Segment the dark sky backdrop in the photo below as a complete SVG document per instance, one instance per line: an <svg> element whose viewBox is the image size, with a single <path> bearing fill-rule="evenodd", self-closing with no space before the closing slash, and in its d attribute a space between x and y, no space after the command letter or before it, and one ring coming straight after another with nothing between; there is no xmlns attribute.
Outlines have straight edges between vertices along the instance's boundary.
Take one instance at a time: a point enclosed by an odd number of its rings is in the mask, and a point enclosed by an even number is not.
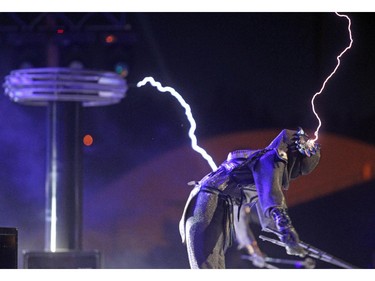
<svg viewBox="0 0 375 281"><path fill-rule="evenodd" d="M174 87L192 107L194 117L198 120L197 136L201 139L237 131L265 128L293 128L301 126L307 129L315 129L318 123L311 111L310 99L320 88L323 82L336 65L336 57L349 43L346 19L337 17L334 13L166 13L141 14L135 13L128 16L138 40L131 52L130 74L128 80L130 87L127 97L122 104L108 109L91 109L96 118L109 118L112 122L110 126L117 127L123 138L114 137L109 139L130 145L135 155L130 157L134 166L147 147L152 151L145 152L148 156L189 141L186 134L188 124L182 110L172 97L157 94L156 90L145 87L141 89L134 88L135 83L149 75L153 76L164 85ZM373 14L351 13L354 43L353 48L344 55L338 72L329 82L323 94L316 99L316 107L323 120L321 134L325 131L359 139L369 143L375 143L373 126L375 98L372 81L373 65L372 38ZM95 120L89 125L104 129ZM120 161L118 168L131 164ZM95 112L103 111L102 117ZM116 150L115 155L122 158Z"/></svg>
<svg viewBox="0 0 375 281"><path fill-rule="evenodd" d="M190 104L198 125L197 129L198 141L238 131L272 128L295 128L299 126L314 130L318 123L311 110L310 100L336 65L336 57L349 43L346 18L340 18L333 13L289 13L283 12L267 13L125 13L130 44L118 46L70 45L61 48L60 58L62 66L67 66L71 60L81 60L86 68L113 70L116 61L124 61L130 66L127 80L129 87L126 98L119 104L106 107L86 108L84 114L84 132L94 136L94 145L84 149L85 185L88 194L100 190L126 172L167 151L189 143L187 135L188 123L181 108L171 96L157 93L152 87L135 88L135 84L146 76L152 76L166 86L173 86ZM20 225L29 230L33 227L44 227L43 219L45 168L46 118L45 108L24 106L12 103L4 94L0 99L0 149L1 168L0 225ZM321 134L329 132L375 144L375 97L374 93L375 61L374 51L375 17L373 13L347 13L352 20L353 46L342 58L342 63L336 75L331 79L322 95L317 98L316 107L323 120ZM23 61L28 61L35 67L46 67L46 56L43 44L26 44L17 47L0 41L0 73L3 78L13 69L18 69ZM23 216L19 211L27 205L28 212L36 214L31 217ZM2 13L2 25L7 22L6 15ZM2 36L8 32L3 30Z"/></svg>
<svg viewBox="0 0 375 281"><path fill-rule="evenodd" d="M135 13L128 16L138 39L132 51L128 81L130 86L127 97L122 104L108 109L99 109L114 122L111 126L121 127L126 141L137 140L132 143L141 152L147 146L156 152L186 142L187 122L182 110L171 97L157 95L155 90L134 88L135 83L149 75L153 76L164 85L174 87L192 107L194 117L198 120L197 134L201 138L242 130L265 128L293 128L299 125L306 128L315 129L318 123L311 111L310 99L320 88L324 80L336 65L336 57L349 43L346 20L331 13L166 13L141 14ZM345 54L337 74L331 79L322 95L316 99L317 110L323 119L322 133L326 131L360 139L370 143L374 142L374 132L370 125L374 116L373 107L375 102L371 75L373 71L372 34L373 15L360 13L352 13L354 45L352 49ZM99 126L96 121L91 126Z"/></svg>

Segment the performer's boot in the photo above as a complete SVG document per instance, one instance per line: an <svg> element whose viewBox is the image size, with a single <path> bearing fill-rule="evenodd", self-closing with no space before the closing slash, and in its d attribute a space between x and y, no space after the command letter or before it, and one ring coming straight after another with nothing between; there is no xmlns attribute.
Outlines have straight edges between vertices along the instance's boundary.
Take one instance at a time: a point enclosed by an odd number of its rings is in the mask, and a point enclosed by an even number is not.
<svg viewBox="0 0 375 281"><path fill-rule="evenodd" d="M282 242L286 244L286 250L289 255L294 255L302 257L306 256L307 252L299 245L300 240L298 235L295 229L291 223L291 220L288 214L286 209L277 207L272 209L270 213L275 223L277 229L280 234L279 237Z"/></svg>

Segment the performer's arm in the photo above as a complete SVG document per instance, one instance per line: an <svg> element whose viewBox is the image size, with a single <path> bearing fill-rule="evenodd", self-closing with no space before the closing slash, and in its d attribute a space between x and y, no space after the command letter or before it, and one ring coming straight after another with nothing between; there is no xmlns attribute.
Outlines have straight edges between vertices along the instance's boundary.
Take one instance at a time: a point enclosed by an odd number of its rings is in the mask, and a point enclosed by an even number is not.
<svg viewBox="0 0 375 281"><path fill-rule="evenodd" d="M240 213L239 220L235 219L234 221L235 227L236 238L238 245L239 250L243 249L246 250L247 254L251 256L254 266L258 267L263 268L265 263L265 254L261 250L258 245L257 241L252 231L250 226L251 218L251 210L249 206L245 205L240 209ZM237 204L234 208L234 213L237 215L238 207Z"/></svg>

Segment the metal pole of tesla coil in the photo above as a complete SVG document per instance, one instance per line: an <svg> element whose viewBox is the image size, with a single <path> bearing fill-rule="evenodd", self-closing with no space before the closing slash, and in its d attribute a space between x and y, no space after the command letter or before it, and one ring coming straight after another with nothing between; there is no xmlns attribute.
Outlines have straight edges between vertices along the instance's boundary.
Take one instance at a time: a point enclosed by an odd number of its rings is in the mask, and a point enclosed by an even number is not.
<svg viewBox="0 0 375 281"><path fill-rule="evenodd" d="M77 102L66 101L60 102L53 101L48 103L47 107L48 121L46 190L46 232L45 249L53 252L64 250L80 250L82 245L81 223L82 219L82 183L81 179L82 163L81 159L82 149L80 144L81 136L80 127L81 104Z"/></svg>

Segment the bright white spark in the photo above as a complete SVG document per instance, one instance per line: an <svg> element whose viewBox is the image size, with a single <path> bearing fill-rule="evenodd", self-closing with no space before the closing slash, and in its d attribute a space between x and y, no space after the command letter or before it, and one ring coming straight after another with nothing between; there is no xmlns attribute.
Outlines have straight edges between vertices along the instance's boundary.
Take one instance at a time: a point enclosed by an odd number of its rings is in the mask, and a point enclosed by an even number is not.
<svg viewBox="0 0 375 281"><path fill-rule="evenodd" d="M195 134L196 127L196 123L192 115L191 109L188 103L187 104L183 98L176 90L171 87L163 87L160 82L156 82L153 77L145 77L143 80L137 83L137 87L142 87L148 82L154 87L156 87L159 92L169 92L172 96L176 98L180 104L185 110L185 114L190 124L190 128L188 134L191 140L191 146L196 152L200 153L203 158L207 161L213 171L214 171L218 168L212 158L204 149L197 145L197 138Z"/></svg>
<svg viewBox="0 0 375 281"><path fill-rule="evenodd" d="M337 64L333 71L332 72L326 79L323 84L319 92L316 93L313 97L311 101L312 108L313 112L318 120L319 123L315 132L314 131L315 139L311 141L316 142L318 139L319 130L322 124L321 120L316 112L314 102L316 97L322 93L329 79L335 74L337 70L340 65L341 60L340 62L341 57L345 52L351 48L353 42L351 28L351 22L350 18L346 15L335 12L337 16L341 17L345 17L348 21L348 29L350 41L349 45L337 56Z"/></svg>

